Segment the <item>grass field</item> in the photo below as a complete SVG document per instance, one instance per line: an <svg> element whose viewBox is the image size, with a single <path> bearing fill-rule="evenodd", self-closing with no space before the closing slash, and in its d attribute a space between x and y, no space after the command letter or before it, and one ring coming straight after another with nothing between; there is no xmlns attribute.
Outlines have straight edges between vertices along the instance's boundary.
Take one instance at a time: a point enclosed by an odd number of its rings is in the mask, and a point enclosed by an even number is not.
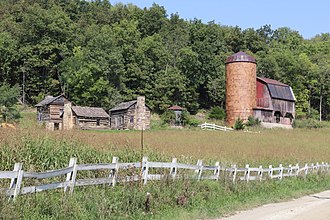
<svg viewBox="0 0 330 220"><path fill-rule="evenodd" d="M330 188L330 175L312 175L307 178L292 178L281 181L267 181L262 183L240 184L234 185L230 182L223 181L217 182L208 181L194 182L185 181L169 182L153 182L142 188L135 184L121 185L112 189L105 186L80 188L76 189L72 196L68 196L61 191L57 190L19 197L15 203L8 203L6 198L0 195L0 218L55 219L183 219L202 218L226 214L238 209L242 209L267 202L279 201L309 193ZM143 155L149 156L150 160L170 161L172 157L177 157L180 162L191 163L196 163L197 159L204 159L205 163L209 163L217 161L227 165L236 164L243 167L247 162L251 165L273 165L294 163L319 162L330 162L330 129L260 130L260 133L203 131L196 128L187 130L152 130L144 132L144 143L145 147ZM61 168L67 166L70 156L78 157L79 163L92 163L109 162L113 156L118 156L121 161L138 161L141 157L141 131L64 131L49 132L35 123L35 113L23 113L24 117L16 130L0 129L0 170L11 170L15 162L23 162L24 170L37 171ZM145 211L145 196L148 191L152 196L151 211ZM177 205L176 201L177 197L189 194L188 202L183 206Z"/></svg>

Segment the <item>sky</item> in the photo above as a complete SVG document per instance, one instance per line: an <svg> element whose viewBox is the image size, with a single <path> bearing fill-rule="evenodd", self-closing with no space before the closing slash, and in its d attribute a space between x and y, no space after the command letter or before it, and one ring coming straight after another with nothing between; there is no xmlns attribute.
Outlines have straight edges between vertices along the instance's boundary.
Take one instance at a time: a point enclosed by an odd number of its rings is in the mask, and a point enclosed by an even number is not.
<svg viewBox="0 0 330 220"><path fill-rule="evenodd" d="M163 6L166 10L168 15L174 13L178 13L180 17L188 20L196 18L201 20L205 23L212 21L218 24L232 26L238 26L244 29L249 28L253 28L257 29L264 25L269 24L273 30L282 27L288 27L299 32L305 39L309 39L318 34L330 32L330 0L201 0L116 0L110 0L111 4L119 3L120 2L126 4L131 3L142 8L146 7L149 8L154 3Z"/></svg>

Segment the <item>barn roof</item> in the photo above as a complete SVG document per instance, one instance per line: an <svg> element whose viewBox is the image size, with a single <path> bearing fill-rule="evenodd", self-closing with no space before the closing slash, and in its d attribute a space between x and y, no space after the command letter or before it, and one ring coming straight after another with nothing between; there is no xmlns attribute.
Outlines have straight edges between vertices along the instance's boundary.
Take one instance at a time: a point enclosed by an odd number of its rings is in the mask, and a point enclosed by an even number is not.
<svg viewBox="0 0 330 220"><path fill-rule="evenodd" d="M292 88L286 84L280 82L276 80L266 78L258 77L256 79L266 84L272 98L281 99L291 101L295 101L295 97L293 93Z"/></svg>
<svg viewBox="0 0 330 220"><path fill-rule="evenodd" d="M105 111L104 109L96 107L86 107L76 106L72 106L72 111L79 117L97 118L109 118L109 116Z"/></svg>
<svg viewBox="0 0 330 220"><path fill-rule="evenodd" d="M41 101L37 104L36 103L35 107L40 107L51 104L53 102L58 99L62 97L64 97L63 93L62 95L56 96L57 97L49 96L51 95L45 97L45 99Z"/></svg>
<svg viewBox="0 0 330 220"><path fill-rule="evenodd" d="M168 110L182 110L185 109L180 106L176 105L175 105L170 107L169 106Z"/></svg>
<svg viewBox="0 0 330 220"><path fill-rule="evenodd" d="M123 102L114 107L115 108L110 109L110 111L112 111L125 110L129 108L133 105L137 103L137 100L132 100L134 101Z"/></svg>

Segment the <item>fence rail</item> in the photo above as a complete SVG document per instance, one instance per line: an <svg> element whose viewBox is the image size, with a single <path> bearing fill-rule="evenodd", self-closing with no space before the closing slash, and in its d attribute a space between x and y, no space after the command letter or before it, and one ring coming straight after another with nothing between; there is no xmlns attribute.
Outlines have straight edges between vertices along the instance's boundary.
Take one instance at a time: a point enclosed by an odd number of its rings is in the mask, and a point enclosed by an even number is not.
<svg viewBox="0 0 330 220"><path fill-rule="evenodd" d="M206 123L206 122L200 125L201 127L201 129L213 130L226 131L233 131L233 129L228 127L222 126L221 126L214 124Z"/></svg>
<svg viewBox="0 0 330 220"><path fill-rule="evenodd" d="M112 163L94 164L77 164L77 158L70 158L68 167L61 169L37 173L24 171L22 168L23 163L16 163L14 167L13 171L0 171L0 179L10 179L10 184L8 188L0 188L0 192L5 192L11 198L15 198L21 194L34 193L47 190L63 188L65 192L74 192L74 187L107 184L114 187L118 183L122 182L141 181L144 185L150 180L160 180L164 178L180 179L184 177L185 179L189 178L199 180L213 180L217 181L222 178L230 178L234 183L238 181L261 181L267 179L277 179L281 180L285 177L300 176L305 176L312 172L330 172L330 165L327 163L319 163L301 166L297 164L293 166L283 167L281 163L278 168L270 166L265 168L261 166L257 167L251 167L247 164L244 168L240 168L235 165L228 167L223 166L218 162L213 165L204 165L202 160L198 160L197 165L189 164L177 163L177 159L173 157L172 162L166 162L148 161L148 157L143 157L142 162L126 163L119 163L118 157L113 157ZM100 178L78 179L77 176L78 172L91 171L97 171L104 170L107 175ZM65 181L59 182L54 182L45 184L28 185L30 181L26 181L32 179L43 180L57 177L65 178ZM140 170L132 174L119 177L118 172L131 169ZM183 175L178 170L187 170L192 173L188 175ZM140 175L134 174L139 172Z"/></svg>

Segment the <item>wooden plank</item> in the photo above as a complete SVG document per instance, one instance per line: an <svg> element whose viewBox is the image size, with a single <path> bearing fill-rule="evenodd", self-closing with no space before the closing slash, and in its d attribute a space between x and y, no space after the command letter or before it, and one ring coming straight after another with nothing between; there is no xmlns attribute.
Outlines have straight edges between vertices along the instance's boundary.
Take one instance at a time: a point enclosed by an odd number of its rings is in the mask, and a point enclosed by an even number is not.
<svg viewBox="0 0 330 220"><path fill-rule="evenodd" d="M30 172L25 172L24 175L25 178L33 178L40 179L56 177L62 175L68 174L68 173L72 172L73 168L74 167L70 167L66 168L57 170L49 171L40 173Z"/></svg>
<svg viewBox="0 0 330 220"><path fill-rule="evenodd" d="M21 190L21 194L23 194L39 192L47 190L62 188L69 186L70 182L68 181L64 182L59 182L47 184L42 185L34 186L23 187Z"/></svg>
<svg viewBox="0 0 330 220"><path fill-rule="evenodd" d="M0 179L9 179L16 178L18 174L18 171L0 171Z"/></svg>
<svg viewBox="0 0 330 220"><path fill-rule="evenodd" d="M92 179L80 179L75 181L75 186L88 186L95 185L106 184L110 184L112 180L108 178L96 178Z"/></svg>
<svg viewBox="0 0 330 220"><path fill-rule="evenodd" d="M180 169L188 169L195 170L200 168L200 166L196 165L185 164L177 163L177 168Z"/></svg>
<svg viewBox="0 0 330 220"><path fill-rule="evenodd" d="M108 169L112 169L116 168L116 164L110 163L106 164L81 164L77 165L77 171L84 171L93 170Z"/></svg>
<svg viewBox="0 0 330 220"><path fill-rule="evenodd" d="M126 169L137 168L141 168L141 162L136 162L132 163L118 163L119 168L122 169Z"/></svg>
<svg viewBox="0 0 330 220"><path fill-rule="evenodd" d="M162 162L149 162L149 168L172 168L173 166L173 164L172 163Z"/></svg>
<svg viewBox="0 0 330 220"><path fill-rule="evenodd" d="M70 158L69 165L68 164L69 169L70 167L72 168L75 164L76 166L77 160L77 158ZM71 180L72 174L74 172L71 172L67 174L66 178L66 182L69 182ZM68 191L67 190L67 186L65 187L64 188L64 192Z"/></svg>

